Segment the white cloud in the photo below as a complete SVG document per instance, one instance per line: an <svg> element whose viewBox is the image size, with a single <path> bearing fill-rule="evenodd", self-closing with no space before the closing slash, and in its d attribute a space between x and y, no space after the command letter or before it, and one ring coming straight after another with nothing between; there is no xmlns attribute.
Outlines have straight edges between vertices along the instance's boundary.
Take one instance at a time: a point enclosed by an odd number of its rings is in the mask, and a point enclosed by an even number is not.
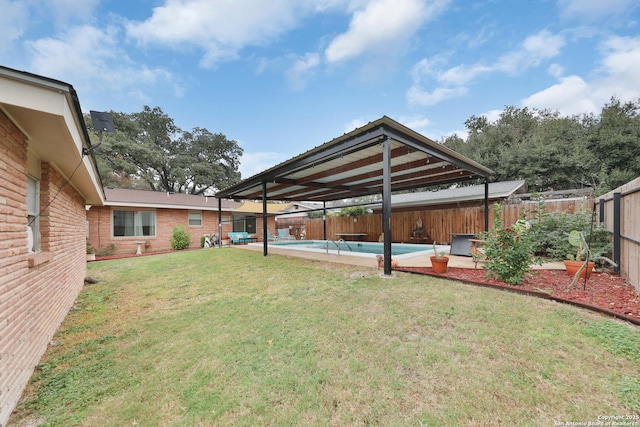
<svg viewBox="0 0 640 427"><path fill-rule="evenodd" d="M640 98L640 76L637 71L637 65L640 61L640 37L633 38L611 37L603 43L601 50L604 54L597 75L589 81L574 75L560 78L558 83L526 98L521 102L524 106L557 110L564 115L570 115L584 113L596 113L613 95L624 101Z"/></svg>
<svg viewBox="0 0 640 427"><path fill-rule="evenodd" d="M28 19L28 8L26 3L22 1L18 1L0 0L0 9L2 12L0 15L0 40L3 40L0 44L0 53L7 51L11 48L12 43L21 37L24 32Z"/></svg>
<svg viewBox="0 0 640 427"><path fill-rule="evenodd" d="M100 92L112 94L116 92L127 92L127 96L137 96L141 99L146 99L141 88L171 79L171 74L161 69L155 69L133 62L119 46L117 31L113 27L102 30L90 26L72 27L58 38L44 38L26 43L31 63L31 68L34 72L73 83L75 87L82 86L86 92Z"/></svg>
<svg viewBox="0 0 640 427"><path fill-rule="evenodd" d="M365 125L371 121L360 117L361 118L356 118L345 124L344 129L344 133L348 133L356 129Z"/></svg>
<svg viewBox="0 0 640 427"><path fill-rule="evenodd" d="M419 105L433 105L448 99L461 97L467 94L469 85L478 77L495 73L517 74L530 67L539 65L543 61L550 59L558 55L565 42L562 36L550 34L546 29L524 39L520 49L500 56L493 65L489 66L482 62L469 65L462 64L446 69L439 68L443 61L444 57L438 57L431 60L425 59L418 62L412 69L413 85L408 89L406 97L410 104ZM435 80L436 86L432 91L423 90L424 83L428 79Z"/></svg>
<svg viewBox="0 0 640 427"><path fill-rule="evenodd" d="M100 2L100 0L54 0L56 1L43 2L40 4L44 4L53 16L56 23L60 28L68 25L73 22L78 22L87 23L94 19L94 13L96 8Z"/></svg>
<svg viewBox="0 0 640 427"><path fill-rule="evenodd" d="M605 55L599 71L605 76L595 81L593 89L597 97L606 101L612 96L616 96L623 100L630 100L640 96L640 74L638 71L638 64L640 64L640 37L631 38L629 37L611 37L602 45L602 50Z"/></svg>
<svg viewBox="0 0 640 427"><path fill-rule="evenodd" d="M269 152L249 152L245 151L241 158L239 169L243 180L247 178L262 172L288 159L288 158L281 153Z"/></svg>
<svg viewBox="0 0 640 427"><path fill-rule="evenodd" d="M564 74L565 70L563 66L553 63L555 64L551 64L548 68L548 73L553 76L559 78Z"/></svg>
<svg viewBox="0 0 640 427"><path fill-rule="evenodd" d="M438 75L438 81L445 84L464 85L474 80L478 76L482 74L486 74L492 71L491 67L481 64L475 64L471 66L461 65L453 67Z"/></svg>
<svg viewBox="0 0 640 427"><path fill-rule="evenodd" d="M468 88L464 87L453 87L455 88L438 87L431 91L425 91L417 86L412 86L407 93L407 99L410 104L428 106L437 104L445 100L464 96L468 92Z"/></svg>
<svg viewBox="0 0 640 427"><path fill-rule="evenodd" d="M522 105L531 108L557 110L563 115L569 116L584 113L596 113L598 108L589 97L590 91L589 85L581 78L577 76L569 76L560 79L560 82L544 90L534 94L522 100Z"/></svg>
<svg viewBox="0 0 640 427"><path fill-rule="evenodd" d="M312 74L312 70L319 66L320 62L320 55L317 53L308 53L302 58L296 59L291 67L286 71L286 77L289 83L294 90L302 90L306 85L307 78Z"/></svg>
<svg viewBox="0 0 640 427"><path fill-rule="evenodd" d="M630 10L638 6L637 0L609 0L605 1L601 0L559 0L558 4L563 16L584 19L591 21L595 21L607 16L620 14Z"/></svg>
<svg viewBox="0 0 640 427"><path fill-rule="evenodd" d="M432 122L428 118L418 115L410 116L399 117L398 121L409 128L419 133L426 135L427 129L431 126Z"/></svg>
<svg viewBox="0 0 640 427"><path fill-rule="evenodd" d="M497 110L493 109L495 110L490 110L482 114L487 120L488 122L493 123L497 122L500 118L501 113L502 114L503 110Z"/></svg>
<svg viewBox="0 0 640 427"><path fill-rule="evenodd" d="M402 47L412 35L429 19L441 12L448 3L448 0L436 0L428 2L417 0L371 0L362 8L355 11L351 20L348 31L336 37L330 44L324 53L328 62L335 62L351 59L369 51L379 52L388 50L392 47Z"/></svg>
<svg viewBox="0 0 640 427"><path fill-rule="evenodd" d="M411 75L414 81L419 82L422 78L426 76L437 75L441 66L445 64L447 60L443 55L437 55L429 58L424 58L419 61L412 67L411 71Z"/></svg>
<svg viewBox="0 0 640 427"><path fill-rule="evenodd" d="M279 0L268 2L257 0L221 0L214 2L207 0L166 0L164 5L154 8L152 16L143 22L131 22L126 25L128 35L142 43L152 43L168 45L179 49L184 44L200 46L205 52L200 64L205 67L212 67L219 61L235 57L240 49L249 45L261 45L294 28L298 24L298 19L313 10L313 4L291 0Z"/></svg>
<svg viewBox="0 0 640 427"><path fill-rule="evenodd" d="M495 69L503 72L516 74L529 67L539 65L542 61L547 60L559 55L561 49L565 44L564 38L559 35L553 35L545 29L537 34L527 37L523 43L521 49L502 56L498 60Z"/></svg>

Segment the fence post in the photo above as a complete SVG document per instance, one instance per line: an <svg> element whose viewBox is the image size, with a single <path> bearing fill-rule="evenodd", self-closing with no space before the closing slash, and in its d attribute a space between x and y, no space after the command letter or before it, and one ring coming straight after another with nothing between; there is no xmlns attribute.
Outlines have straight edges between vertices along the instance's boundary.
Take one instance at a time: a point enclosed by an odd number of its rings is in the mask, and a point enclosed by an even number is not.
<svg viewBox="0 0 640 427"><path fill-rule="evenodd" d="M600 223L604 223L605 221L605 200L602 198L598 200L599 206L599 221Z"/></svg>
<svg viewBox="0 0 640 427"><path fill-rule="evenodd" d="M484 187L484 231L487 232L489 231L489 182L488 178L485 178Z"/></svg>
<svg viewBox="0 0 640 427"><path fill-rule="evenodd" d="M613 261L618 265L614 269L615 273L620 273L621 251L621 193L614 193L613 196Z"/></svg>

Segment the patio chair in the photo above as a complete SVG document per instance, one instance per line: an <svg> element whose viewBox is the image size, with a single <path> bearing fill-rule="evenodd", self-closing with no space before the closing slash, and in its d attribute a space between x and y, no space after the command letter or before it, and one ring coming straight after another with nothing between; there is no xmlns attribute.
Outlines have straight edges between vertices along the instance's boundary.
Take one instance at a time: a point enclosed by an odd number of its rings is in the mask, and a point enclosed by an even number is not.
<svg viewBox="0 0 640 427"><path fill-rule="evenodd" d="M278 230L277 228L278 238L281 240L295 240L295 237L290 235L289 233L289 229L287 228L279 228Z"/></svg>
<svg viewBox="0 0 640 427"><path fill-rule="evenodd" d="M271 235L270 231L271 230L267 229L267 241L276 241L280 240L279 236L275 236Z"/></svg>

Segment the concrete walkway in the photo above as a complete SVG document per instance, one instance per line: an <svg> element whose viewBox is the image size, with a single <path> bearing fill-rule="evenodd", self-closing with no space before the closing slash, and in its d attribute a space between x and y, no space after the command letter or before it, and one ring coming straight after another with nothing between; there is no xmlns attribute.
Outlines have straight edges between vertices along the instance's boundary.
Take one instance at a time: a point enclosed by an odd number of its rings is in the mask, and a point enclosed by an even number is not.
<svg viewBox="0 0 640 427"><path fill-rule="evenodd" d="M343 251L340 255L328 254L321 252L312 252L297 250L293 248L289 248L269 246L268 251L269 254L279 254L320 261L339 263L373 268L377 268L377 261L374 254L370 257L354 256L345 255ZM398 261L399 267L431 267L431 263L428 256L422 255L408 258L404 258ZM475 268L472 257L450 255L449 259L448 267ZM562 270L566 269L563 262L553 262L540 265L534 265L531 269ZM263 252L262 243L254 244L232 246L233 249L240 249L258 251ZM477 268L481 269L483 263L479 261Z"/></svg>

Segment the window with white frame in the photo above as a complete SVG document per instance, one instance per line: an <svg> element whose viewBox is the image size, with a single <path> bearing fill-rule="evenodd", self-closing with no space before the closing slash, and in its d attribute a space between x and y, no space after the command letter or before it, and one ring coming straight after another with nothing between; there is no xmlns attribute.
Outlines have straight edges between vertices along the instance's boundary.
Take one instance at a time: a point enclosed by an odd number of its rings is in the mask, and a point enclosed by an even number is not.
<svg viewBox="0 0 640 427"><path fill-rule="evenodd" d="M155 211L137 210L114 210L112 212L112 232L114 237L154 237L156 234L156 215Z"/></svg>
<svg viewBox="0 0 640 427"><path fill-rule="evenodd" d="M200 211L190 211L188 214L188 225L191 226L202 226L202 212Z"/></svg>
<svg viewBox="0 0 640 427"><path fill-rule="evenodd" d="M40 232L39 225L40 221L39 212L39 196L40 190L39 181L29 175L27 178L27 212L28 252L36 252L40 250Z"/></svg>

